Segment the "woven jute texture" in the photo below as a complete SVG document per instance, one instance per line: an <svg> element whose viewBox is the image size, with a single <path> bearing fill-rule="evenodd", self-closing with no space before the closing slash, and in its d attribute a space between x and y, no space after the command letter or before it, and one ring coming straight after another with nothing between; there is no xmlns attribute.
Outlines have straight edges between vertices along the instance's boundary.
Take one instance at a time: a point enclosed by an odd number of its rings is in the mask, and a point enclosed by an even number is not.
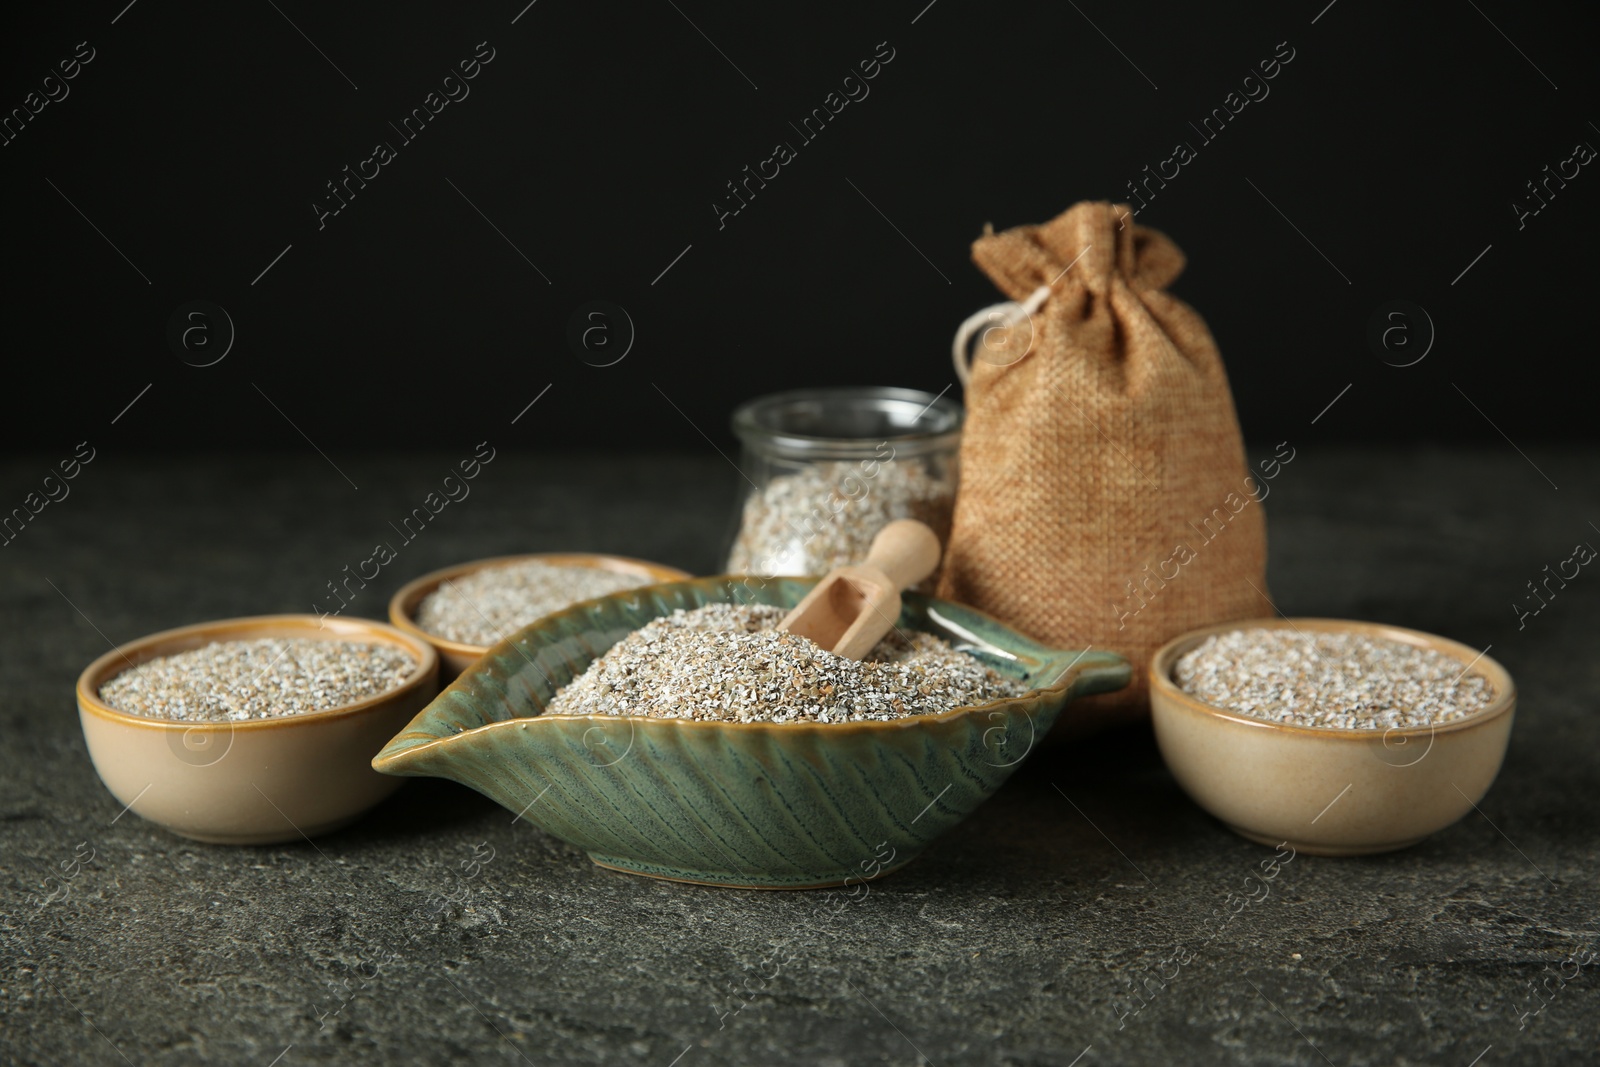
<svg viewBox="0 0 1600 1067"><path fill-rule="evenodd" d="M1127 691L1074 703L1056 732L1075 735L1148 715L1147 665L1152 652L1172 637L1202 625L1273 614L1265 581L1265 524L1258 483L1249 477L1240 430L1220 353L1201 315L1163 290L1184 269L1184 254L1165 234L1134 224L1127 206L1084 201L1047 224L986 234L973 244L973 260L1008 298L1020 302L1042 284L1052 293L1027 322L1008 330L1009 345L979 344L966 391L967 419L961 447L961 480L938 595L973 605L1053 647L1110 649L1130 658L1135 681Z"/></svg>

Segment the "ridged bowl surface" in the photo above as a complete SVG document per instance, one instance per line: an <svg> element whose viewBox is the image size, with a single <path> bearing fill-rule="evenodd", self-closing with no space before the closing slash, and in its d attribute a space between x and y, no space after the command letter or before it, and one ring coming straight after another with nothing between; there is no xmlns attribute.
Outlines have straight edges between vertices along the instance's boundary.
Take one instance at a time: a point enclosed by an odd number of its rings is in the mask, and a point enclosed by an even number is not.
<svg viewBox="0 0 1600 1067"><path fill-rule="evenodd" d="M652 586L591 600L545 618L491 649L432 702L372 762L383 773L444 777L465 784L586 852L599 864L651 876L708 884L766 888L802 888L864 880L894 870L971 812L1014 772L1074 696L1110 691L1128 684L1130 665L1112 652L1050 650L969 608L907 593L899 627L932 632L971 652L997 671L1037 687L1022 697L882 723L736 723L620 716L546 716L542 712L555 693L624 636L672 610L719 602L795 605L815 580L721 576Z"/></svg>

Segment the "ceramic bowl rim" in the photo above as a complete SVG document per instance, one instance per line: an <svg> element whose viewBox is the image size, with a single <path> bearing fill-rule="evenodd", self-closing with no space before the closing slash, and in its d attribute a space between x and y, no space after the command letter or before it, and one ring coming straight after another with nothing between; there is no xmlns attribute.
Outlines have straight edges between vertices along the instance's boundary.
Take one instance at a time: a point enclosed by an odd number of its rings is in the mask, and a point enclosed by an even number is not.
<svg viewBox="0 0 1600 1067"><path fill-rule="evenodd" d="M493 646L478 646L435 635L421 628L416 619L416 610L423 598L437 589L446 580L458 579L485 569L536 560L558 565L573 565L650 577L653 583L690 579L691 574L675 567L639 558L605 553L581 552L537 552L491 557L467 561L431 571L407 582L391 598L388 605L389 624L449 655L480 658ZM621 568L605 566L609 563L624 564Z"/></svg>
<svg viewBox="0 0 1600 1067"><path fill-rule="evenodd" d="M319 615L290 613L211 620L155 632L122 644L96 658L79 675L75 689L80 710L115 723L161 730L254 731L327 722L372 711L419 690L438 675L439 655L431 645L382 622L358 617L323 618ZM138 715L114 708L99 697L99 687L121 671L109 669L128 662L141 663L164 655L156 651L139 660L136 655L180 640L213 633L242 631L216 640L250 640L250 630L309 628L314 633L332 631L329 639L360 639L361 635L381 635L387 643L406 648L416 660L414 669L399 685L358 701L310 712L245 720L207 721L167 719Z"/></svg>
<svg viewBox="0 0 1600 1067"><path fill-rule="evenodd" d="M1189 631L1163 644L1151 657L1146 674L1153 697L1158 694L1172 705L1201 716L1248 727L1266 728L1281 734L1367 742L1395 737L1430 737L1479 727L1508 713L1516 705L1517 689L1509 672L1498 661L1459 642L1421 630L1379 622L1318 617L1292 617L1275 616L1217 624ZM1405 727L1389 727L1358 730L1294 724L1256 718L1208 704L1181 689L1170 675L1177 659L1211 635L1246 629L1278 629L1303 627L1320 632L1352 632L1394 639L1411 646L1430 648L1480 672L1495 687L1495 697L1489 706L1467 716L1446 722Z"/></svg>
<svg viewBox="0 0 1600 1067"><path fill-rule="evenodd" d="M959 706L940 713L907 715L887 720L861 720L836 723L805 720L795 722L706 720L633 715L553 715L548 713L498 720L414 745L391 757L380 753L373 762L381 771L380 762L406 757L438 745L499 728L515 728L542 721L592 724L628 724L631 729L643 723L654 729L670 724L672 728L683 729L801 732L826 731L831 735L922 728L932 723L948 722L979 712L991 713L1038 700L1045 694L1058 695L1069 689L1083 672L1073 670L1086 655L1111 656L1129 669L1131 685L1132 664L1125 656L1107 649L1062 650L1043 646L1019 630L973 607L926 595L922 597L931 606L947 604L973 614L1055 656L1079 653L1058 681L1049 686L1032 688L1016 696L999 698L980 704ZM762 581L817 582L819 576L775 576L740 574L724 574L659 584L720 583L757 577ZM585 610L592 601L576 604L546 616L530 626L544 626L563 616ZM466 679L466 671L433 699L438 700ZM630 596L640 590L625 590L595 600ZM1098 659L1087 666L1114 667L1118 664ZM508 645L517 635L499 643Z"/></svg>

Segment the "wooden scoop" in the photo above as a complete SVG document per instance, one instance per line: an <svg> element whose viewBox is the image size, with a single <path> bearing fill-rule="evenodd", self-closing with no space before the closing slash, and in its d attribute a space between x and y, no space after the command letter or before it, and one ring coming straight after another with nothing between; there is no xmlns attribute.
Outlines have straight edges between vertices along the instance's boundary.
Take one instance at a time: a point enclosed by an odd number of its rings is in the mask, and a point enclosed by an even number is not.
<svg viewBox="0 0 1600 1067"><path fill-rule="evenodd" d="M941 558L940 540L930 527L916 520L904 519L889 523L875 536L865 562L838 567L820 581L783 620L778 628L809 638L840 656L859 661L893 628L902 608L900 592L930 576Z"/></svg>

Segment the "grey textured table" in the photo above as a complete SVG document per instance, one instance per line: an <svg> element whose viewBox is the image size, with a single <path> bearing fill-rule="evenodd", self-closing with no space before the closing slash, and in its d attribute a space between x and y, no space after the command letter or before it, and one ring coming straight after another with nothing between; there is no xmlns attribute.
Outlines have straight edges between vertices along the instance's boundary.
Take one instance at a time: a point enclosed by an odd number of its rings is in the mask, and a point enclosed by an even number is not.
<svg viewBox="0 0 1600 1067"><path fill-rule="evenodd" d="M84 749L70 692L77 672L112 642L204 618L307 609L343 565L357 561L436 484L457 456L337 456L358 491L313 453L199 461L100 456L0 554L4 608L0 880L0 1063L311 1063L904 1064L1468 1064L1600 1062L1600 968L1572 963L1599 949L1597 788L1600 578L1586 571L1521 629L1511 603L1578 541L1600 542L1596 452L1532 449L1544 477L1509 447L1466 454L1303 449L1268 499L1274 591L1286 612L1380 619L1488 645L1519 681L1522 706L1503 773L1475 815L1407 852L1361 859L1296 858L1274 881L1272 896L1221 928L1213 915L1268 852L1231 835L1189 802L1165 772L1146 732L1128 731L1037 755L999 795L915 863L819 924L817 894L712 890L615 874L453 783L413 781L361 823L315 843L249 849L199 846L127 815L98 782ZM567 548L619 551L709 572L731 520L736 476L720 458L518 458L504 453L370 587L350 613L381 617L387 596L406 579L449 562L516 551ZM54 456L2 466L7 507L33 487ZM1161 964L1178 946L1194 955L1177 973ZM45 879L66 872L70 893L47 893Z"/></svg>

